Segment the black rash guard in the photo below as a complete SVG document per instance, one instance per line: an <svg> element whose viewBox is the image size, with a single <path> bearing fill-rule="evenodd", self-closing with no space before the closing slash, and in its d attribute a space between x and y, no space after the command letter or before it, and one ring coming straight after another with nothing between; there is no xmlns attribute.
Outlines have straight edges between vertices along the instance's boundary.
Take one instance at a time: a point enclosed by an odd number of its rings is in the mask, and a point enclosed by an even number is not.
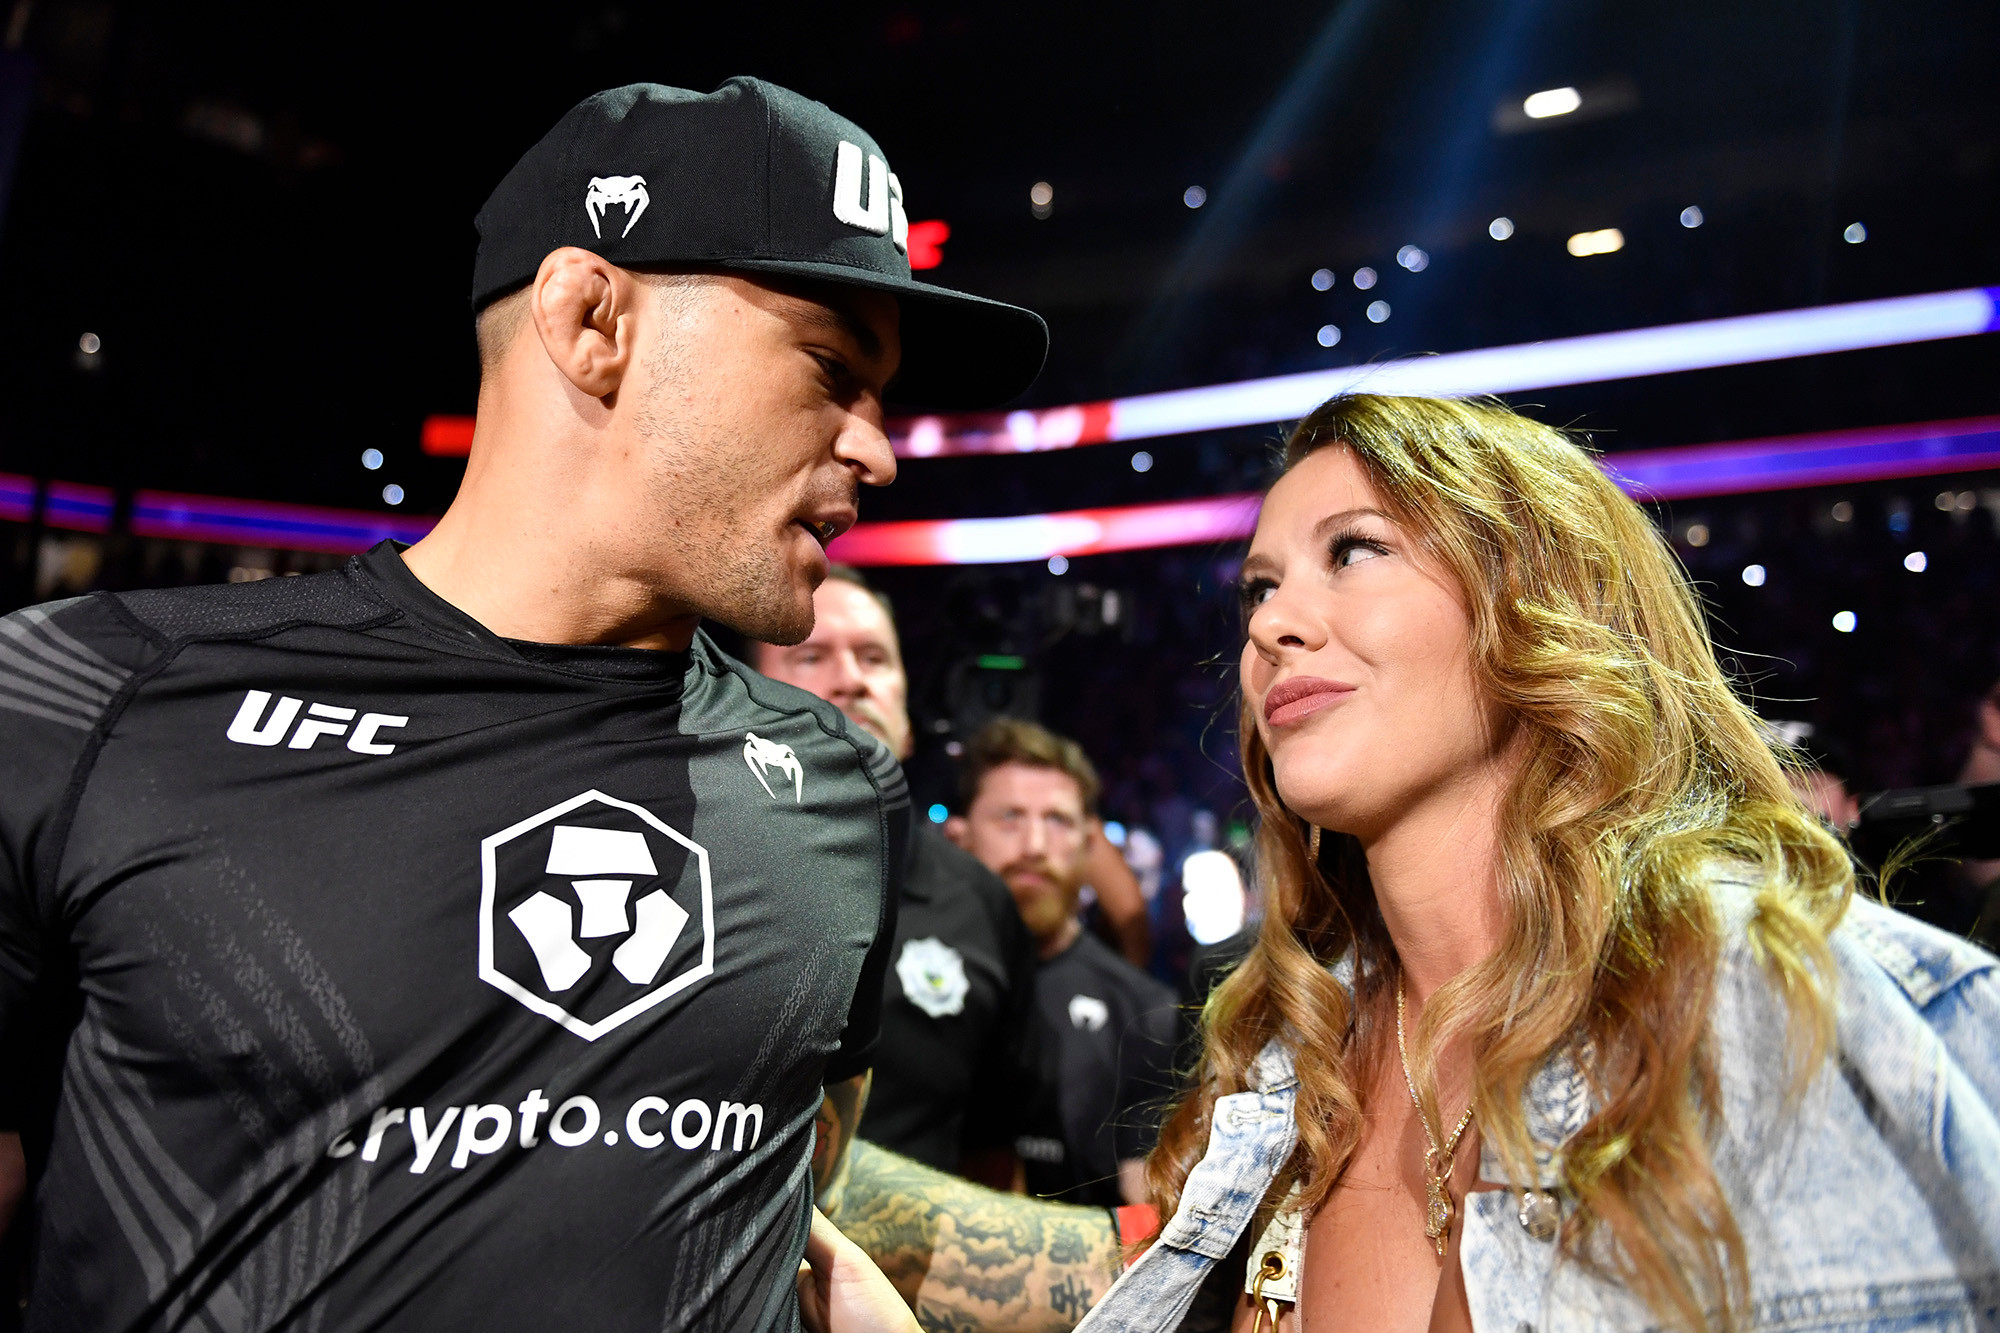
<svg viewBox="0 0 2000 1333"><path fill-rule="evenodd" d="M414 1329L791 1330L811 1193L810 1158L822 1085L866 1070L878 1018L908 821L902 775L886 750L816 698L757 676L698 636L686 654L500 641L422 587L387 544L329 574L217 588L93 596L0 618L0 915L0 1079L34 1078L31 1051L52 1051L30 1140L36 1167L30 1330Z"/></svg>

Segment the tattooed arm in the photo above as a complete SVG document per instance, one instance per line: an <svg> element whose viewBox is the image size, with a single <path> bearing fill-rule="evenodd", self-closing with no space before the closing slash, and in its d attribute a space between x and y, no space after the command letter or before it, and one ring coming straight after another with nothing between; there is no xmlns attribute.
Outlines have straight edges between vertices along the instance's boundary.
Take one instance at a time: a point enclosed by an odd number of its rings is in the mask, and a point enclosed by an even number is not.
<svg viewBox="0 0 2000 1333"><path fill-rule="evenodd" d="M814 1173L820 1209L871 1257L915 1310L920 1326L931 1333L1061 1333L1074 1327L1120 1272L1121 1252L1109 1214L1103 1209L1066 1205L992 1191L852 1138L868 1090L866 1077L829 1087L819 1118Z"/></svg>

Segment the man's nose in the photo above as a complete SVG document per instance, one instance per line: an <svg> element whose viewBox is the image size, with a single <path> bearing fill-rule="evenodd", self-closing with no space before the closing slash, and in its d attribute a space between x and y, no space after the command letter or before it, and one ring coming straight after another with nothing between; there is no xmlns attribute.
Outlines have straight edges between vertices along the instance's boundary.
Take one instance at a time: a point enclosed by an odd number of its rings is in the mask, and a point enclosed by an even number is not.
<svg viewBox="0 0 2000 1333"><path fill-rule="evenodd" d="M855 655L850 652L840 652L833 656L831 667L832 677L832 688L849 697L857 697L867 692L867 683Z"/></svg>
<svg viewBox="0 0 2000 1333"><path fill-rule="evenodd" d="M873 400L849 413L846 424L835 446L835 457L855 471L857 480L864 485L887 486L895 480L899 467L886 431L881 405Z"/></svg>

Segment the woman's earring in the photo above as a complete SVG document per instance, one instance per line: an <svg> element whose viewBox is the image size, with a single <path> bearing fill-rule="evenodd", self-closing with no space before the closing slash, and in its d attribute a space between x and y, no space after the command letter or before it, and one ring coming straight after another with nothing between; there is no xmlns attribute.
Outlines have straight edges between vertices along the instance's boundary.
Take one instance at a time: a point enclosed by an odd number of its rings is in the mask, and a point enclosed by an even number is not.
<svg viewBox="0 0 2000 1333"><path fill-rule="evenodd" d="M1321 828L1316 825L1309 825L1308 845L1309 861L1316 867L1319 859L1321 836Z"/></svg>

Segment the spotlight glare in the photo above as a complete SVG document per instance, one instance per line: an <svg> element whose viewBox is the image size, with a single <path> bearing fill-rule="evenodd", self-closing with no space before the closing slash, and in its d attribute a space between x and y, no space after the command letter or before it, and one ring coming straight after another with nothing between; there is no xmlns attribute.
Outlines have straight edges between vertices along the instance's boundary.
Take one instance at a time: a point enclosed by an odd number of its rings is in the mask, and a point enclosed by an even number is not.
<svg viewBox="0 0 2000 1333"><path fill-rule="evenodd" d="M949 816L948 808L941 803L934 803L928 807L927 813L929 820L932 824L944 824Z"/></svg>
<svg viewBox="0 0 2000 1333"><path fill-rule="evenodd" d="M1145 473L1151 470L1154 465L1154 457L1149 451L1141 450L1135 452L1131 457L1130 463L1133 470L1138 473Z"/></svg>
<svg viewBox="0 0 2000 1333"><path fill-rule="evenodd" d="M1836 613L1832 618L1832 626L1838 633L1851 633L1855 631L1857 624L1857 616L1853 611L1843 610Z"/></svg>
<svg viewBox="0 0 2000 1333"><path fill-rule="evenodd" d="M1855 513L1853 503L1843 500L1832 504L1830 512L1832 517L1836 522L1845 523L1852 521Z"/></svg>
<svg viewBox="0 0 2000 1333"><path fill-rule="evenodd" d="M1371 267L1361 267L1356 270L1352 280L1355 287L1361 290L1368 290L1375 286L1378 279L1376 271Z"/></svg>
<svg viewBox="0 0 2000 1333"><path fill-rule="evenodd" d="M1038 181L1031 188L1029 192L1032 215L1038 219L1045 219L1051 215L1054 191L1052 185L1046 181Z"/></svg>
<svg viewBox="0 0 2000 1333"><path fill-rule="evenodd" d="M1843 231L1842 236L1848 244L1859 244L1865 241L1868 235L1866 226L1860 221L1851 222Z"/></svg>
<svg viewBox="0 0 2000 1333"><path fill-rule="evenodd" d="M1208 197L1206 189L1199 185L1193 185L1184 190L1183 201L1186 207L1190 209L1200 209L1205 203Z"/></svg>
<svg viewBox="0 0 2000 1333"><path fill-rule="evenodd" d="M1523 113L1531 119L1545 119L1572 113L1581 107L1581 95L1575 87L1567 86L1535 92L1525 98L1522 105Z"/></svg>
<svg viewBox="0 0 2000 1333"><path fill-rule="evenodd" d="M1398 264L1411 272L1422 272L1428 266L1429 258L1427 252L1414 245L1404 245L1398 251L1396 257Z"/></svg>
<svg viewBox="0 0 2000 1333"><path fill-rule="evenodd" d="M1767 571L1763 565L1754 563L1746 566L1742 571L1741 578L1744 584L1751 587L1761 587L1766 583Z"/></svg>
<svg viewBox="0 0 2000 1333"><path fill-rule="evenodd" d="M1323 292L1331 289L1336 284L1336 275L1331 269L1322 268L1315 271L1311 278L1311 284L1314 290Z"/></svg>
<svg viewBox="0 0 2000 1333"><path fill-rule="evenodd" d="M1501 216L1493 219L1489 224L1487 230L1490 237L1495 240L1502 241L1510 238L1515 233L1515 225L1511 219L1505 216Z"/></svg>
<svg viewBox="0 0 2000 1333"><path fill-rule="evenodd" d="M384 487L381 494L384 501L388 504L393 506L401 504L406 494L404 488L398 484L390 483Z"/></svg>
<svg viewBox="0 0 2000 1333"><path fill-rule="evenodd" d="M1703 212L1698 206L1690 205L1682 210L1679 216L1680 224L1685 228L1692 229L1700 227L1704 223L1705 219Z"/></svg>
<svg viewBox="0 0 2000 1333"><path fill-rule="evenodd" d="M1366 316L1370 322L1379 324L1386 321L1390 317L1391 308L1388 302L1381 300L1377 300L1370 303L1366 309Z"/></svg>
<svg viewBox="0 0 2000 1333"><path fill-rule="evenodd" d="M102 342L99 336L93 332L84 332L78 340L78 349L86 356L95 355L101 351Z"/></svg>
<svg viewBox="0 0 2000 1333"><path fill-rule="evenodd" d="M1064 574L1068 571L1070 563L1066 557L1059 553L1050 557L1047 562L1048 569L1051 574L1059 576Z"/></svg>
<svg viewBox="0 0 2000 1333"><path fill-rule="evenodd" d="M1576 258L1612 253L1623 249L1625 241L1621 231L1617 228L1608 228L1574 234L1567 241L1567 252Z"/></svg>
<svg viewBox="0 0 2000 1333"><path fill-rule="evenodd" d="M1915 573L1921 573L1925 571L1928 563L1926 553L1922 551L1912 551L1904 557L1903 565L1906 570Z"/></svg>
<svg viewBox="0 0 2000 1333"><path fill-rule="evenodd" d="M1320 327L1317 332L1316 338L1319 345L1325 348L1331 348L1339 343L1341 336L1341 330L1333 324L1327 324Z"/></svg>
<svg viewBox="0 0 2000 1333"><path fill-rule="evenodd" d="M1703 523L1691 523L1685 531L1685 539L1690 546L1699 548L1707 545L1710 539L1710 529Z"/></svg>
<svg viewBox="0 0 2000 1333"><path fill-rule="evenodd" d="M370 447L364 450L361 455L361 463L365 470L376 470L382 467L385 460L382 452L378 449Z"/></svg>

